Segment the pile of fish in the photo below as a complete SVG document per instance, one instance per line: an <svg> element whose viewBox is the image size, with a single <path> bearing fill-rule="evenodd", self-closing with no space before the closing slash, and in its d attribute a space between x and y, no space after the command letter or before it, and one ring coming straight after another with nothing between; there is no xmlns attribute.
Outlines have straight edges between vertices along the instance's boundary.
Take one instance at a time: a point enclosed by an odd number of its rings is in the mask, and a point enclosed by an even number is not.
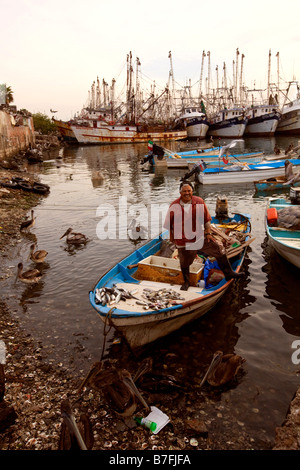
<svg viewBox="0 0 300 470"><path fill-rule="evenodd" d="M135 298L133 294L137 292L137 290L132 291L126 290L127 289L116 287L115 285L111 288L105 287L99 288L101 289L96 289L95 294L96 303L101 305L104 306L108 304L111 305L117 304L120 300L124 300L132 298Z"/></svg>
<svg viewBox="0 0 300 470"><path fill-rule="evenodd" d="M142 300L133 295L139 291L137 289L131 291L118 287L114 285L112 288L104 287L95 290L95 295L96 303L103 306L108 305L112 306L117 304L121 300L126 301L126 299L136 299L136 304L143 306L144 311L145 310L151 309L158 310L166 308L177 303L177 301L184 300L184 297L181 297L179 292L172 289L163 288L159 290L155 290L148 288L143 288Z"/></svg>
<svg viewBox="0 0 300 470"><path fill-rule="evenodd" d="M181 297L179 292L174 291L176 290L164 288L159 290L153 290L149 288L144 288L142 296L146 301L136 301L137 304L143 305L144 309L147 310L150 308L156 310L167 308L172 305L176 304L178 300L185 300L184 297Z"/></svg>

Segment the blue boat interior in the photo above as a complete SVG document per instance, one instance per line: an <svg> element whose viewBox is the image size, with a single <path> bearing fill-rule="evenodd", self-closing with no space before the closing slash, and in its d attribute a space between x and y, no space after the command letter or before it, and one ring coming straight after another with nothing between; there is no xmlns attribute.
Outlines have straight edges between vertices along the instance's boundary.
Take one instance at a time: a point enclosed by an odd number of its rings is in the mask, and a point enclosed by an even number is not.
<svg viewBox="0 0 300 470"><path fill-rule="evenodd" d="M91 304L99 314L105 316L111 311L111 315L121 317L133 315L148 315L155 312L151 311L138 312L132 313L129 311L118 309L112 309L111 307L97 304L95 300L95 290L104 287L110 288L117 284L129 283L132 288L132 284L138 284L141 282L133 277L137 269L137 264L142 260L159 252L161 246L162 240L169 240L169 234L167 230L155 238L147 242L139 248L119 262L104 275L100 279L93 290L89 294ZM212 218L212 222L225 224L234 221L240 222L243 215L248 221L251 217L247 214L235 214L234 216L221 221L215 218ZM218 285L208 289L202 289L201 294L210 293L224 285L227 282L224 278ZM242 260L238 257L232 261L232 269L236 269ZM161 309L160 312L180 308L183 306L180 304L165 309ZM248 232L251 228L249 223Z"/></svg>

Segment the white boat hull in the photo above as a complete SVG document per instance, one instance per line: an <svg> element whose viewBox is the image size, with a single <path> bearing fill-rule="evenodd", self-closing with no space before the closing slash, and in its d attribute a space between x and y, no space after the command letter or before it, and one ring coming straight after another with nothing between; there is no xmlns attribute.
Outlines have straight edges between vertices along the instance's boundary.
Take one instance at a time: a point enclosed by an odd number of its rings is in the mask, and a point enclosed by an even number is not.
<svg viewBox="0 0 300 470"><path fill-rule="evenodd" d="M157 142L174 140L173 141L186 139L187 135L187 131L146 132L139 132L135 126L106 126L94 128L93 127L71 126L71 129L76 138L77 142L81 144L102 144L125 143L138 143L147 142L150 140Z"/></svg>
<svg viewBox="0 0 300 470"><path fill-rule="evenodd" d="M245 132L246 126L246 122L244 119L242 122L235 124L229 125L228 126L226 122L221 124L217 127L210 127L208 133L211 136L215 137L234 138L239 138L243 136Z"/></svg>
<svg viewBox="0 0 300 470"><path fill-rule="evenodd" d="M251 120L249 120L247 126L246 125L245 135L262 136L270 136L274 135L276 130L278 126L279 121L278 118L276 119L272 119L266 120L259 122L254 122Z"/></svg>
<svg viewBox="0 0 300 470"><path fill-rule="evenodd" d="M279 255L292 264L298 268L300 268L300 239L295 241L293 238L289 239L286 238L280 239L280 237L276 239L269 237L270 243Z"/></svg>
<svg viewBox="0 0 300 470"><path fill-rule="evenodd" d="M284 106L282 112L281 119L277 127L277 133L292 134L300 134L300 100L299 98L289 103Z"/></svg>
<svg viewBox="0 0 300 470"><path fill-rule="evenodd" d="M255 169L236 171L228 171L212 172L210 173L206 171L202 172L198 175L198 179L200 184L229 184L237 183L235 184L248 183L253 182L262 179L273 177L280 176L284 170L284 165L276 167L273 167L267 164L263 164L259 169Z"/></svg>
<svg viewBox="0 0 300 470"><path fill-rule="evenodd" d="M204 139L206 136L207 132L209 128L209 125L204 123L194 123L196 124L191 124L186 127L187 133L187 138L190 139Z"/></svg>
<svg viewBox="0 0 300 470"><path fill-rule="evenodd" d="M137 316L130 319L128 317L124 318L113 318L113 325L126 340L132 350L136 352L140 350L146 345L172 333L187 324L199 318L212 309L219 300L226 292L232 281L227 281L227 287L214 292L211 296L202 297L197 303L191 303L181 309L154 314L150 316ZM101 316L102 321L105 322L105 318Z"/></svg>

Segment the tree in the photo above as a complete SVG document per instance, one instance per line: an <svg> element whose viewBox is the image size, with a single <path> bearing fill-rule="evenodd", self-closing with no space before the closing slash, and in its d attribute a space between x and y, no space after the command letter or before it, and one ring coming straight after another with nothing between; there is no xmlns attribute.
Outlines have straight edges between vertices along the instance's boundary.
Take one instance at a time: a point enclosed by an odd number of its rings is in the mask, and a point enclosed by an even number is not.
<svg viewBox="0 0 300 470"><path fill-rule="evenodd" d="M32 114L33 121L35 130L40 132L44 135L53 133L57 130L55 125L47 115L40 113L35 113L37 114Z"/></svg>
<svg viewBox="0 0 300 470"><path fill-rule="evenodd" d="M13 97L13 92L10 86L6 87L6 93L5 104L8 105L13 102L14 98Z"/></svg>

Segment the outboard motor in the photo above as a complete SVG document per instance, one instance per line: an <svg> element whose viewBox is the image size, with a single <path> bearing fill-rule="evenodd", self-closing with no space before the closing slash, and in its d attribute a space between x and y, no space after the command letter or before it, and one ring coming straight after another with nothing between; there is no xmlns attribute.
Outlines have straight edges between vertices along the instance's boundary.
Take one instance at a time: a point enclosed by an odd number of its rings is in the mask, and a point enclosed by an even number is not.
<svg viewBox="0 0 300 470"><path fill-rule="evenodd" d="M292 204L295 205L300 205L300 188L291 187L290 190L290 199Z"/></svg>
<svg viewBox="0 0 300 470"><path fill-rule="evenodd" d="M228 201L226 197L219 198L219 196L217 196L216 204L216 208L215 212L216 218L220 219L227 218L228 216Z"/></svg>
<svg viewBox="0 0 300 470"><path fill-rule="evenodd" d="M202 160L199 161L199 162L195 164L190 172L186 173L182 179L182 181L188 179L195 174L195 181L196 179L196 175L199 175L201 171L203 171L207 168L207 164Z"/></svg>

